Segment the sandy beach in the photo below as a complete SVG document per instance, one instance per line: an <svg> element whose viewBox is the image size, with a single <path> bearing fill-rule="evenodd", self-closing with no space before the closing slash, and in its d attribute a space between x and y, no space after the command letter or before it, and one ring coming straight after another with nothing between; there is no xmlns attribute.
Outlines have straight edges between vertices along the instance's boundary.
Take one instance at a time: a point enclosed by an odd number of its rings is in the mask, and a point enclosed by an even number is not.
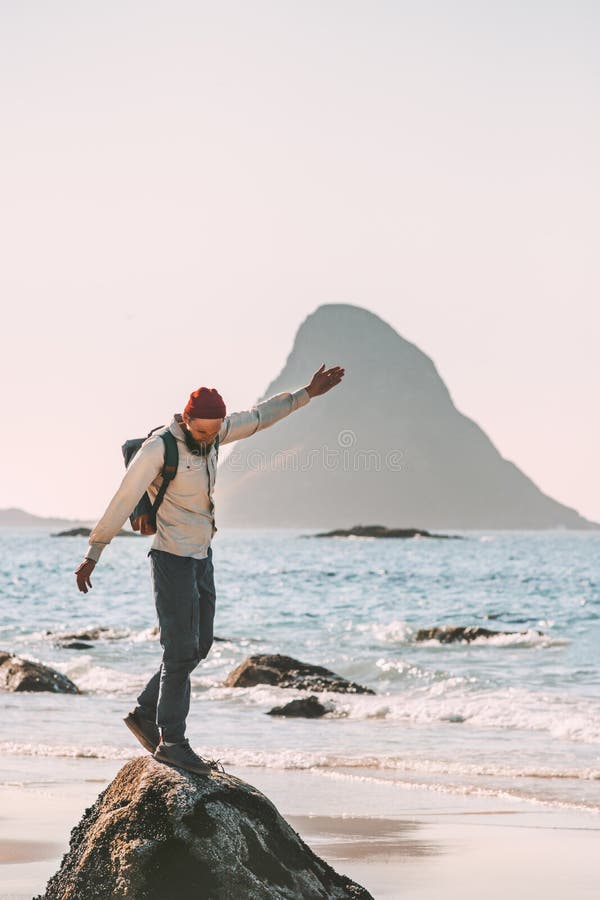
<svg viewBox="0 0 600 900"><path fill-rule="evenodd" d="M522 801L455 796L418 788L407 789L375 787L356 778L351 785L331 774L228 767L228 771L263 790L310 846L333 866L367 888L376 900L463 900L538 897L544 900L593 900L600 890L600 866L597 852L600 822L597 814L562 810ZM4 900L26 900L43 891L48 877L55 872L68 845L70 830L124 762L112 760L28 760L41 771L38 786L11 786L0 789L0 897ZM52 784L43 782L50 765L59 779Z"/></svg>

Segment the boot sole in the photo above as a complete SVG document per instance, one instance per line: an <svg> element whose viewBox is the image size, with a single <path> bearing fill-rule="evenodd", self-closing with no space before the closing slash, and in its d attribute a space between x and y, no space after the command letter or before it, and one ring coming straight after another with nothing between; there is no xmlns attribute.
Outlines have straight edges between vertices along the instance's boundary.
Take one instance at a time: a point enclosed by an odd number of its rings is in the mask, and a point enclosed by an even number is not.
<svg viewBox="0 0 600 900"><path fill-rule="evenodd" d="M126 716L123 720L126 725L132 733L144 748L145 749L153 755L158 745L159 744L153 744L139 728L135 720L129 716Z"/></svg>

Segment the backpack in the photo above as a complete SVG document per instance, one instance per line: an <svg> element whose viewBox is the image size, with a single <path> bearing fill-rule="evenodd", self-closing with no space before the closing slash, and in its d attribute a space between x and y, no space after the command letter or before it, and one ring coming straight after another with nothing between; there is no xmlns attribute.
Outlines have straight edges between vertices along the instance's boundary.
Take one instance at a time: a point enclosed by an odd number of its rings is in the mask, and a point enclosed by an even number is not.
<svg viewBox="0 0 600 900"><path fill-rule="evenodd" d="M128 439L121 448L126 468L146 439L158 432L163 441L165 451L163 467L161 473L163 479L153 504L146 492L144 493L129 517L133 531L140 531L144 525L143 534L156 534L156 514L170 482L176 475L178 466L179 456L176 438L171 432L168 426L158 426L148 433L146 438ZM209 489L210 511L213 515L214 507L211 495L210 474L209 469ZM218 460L219 438L217 434L214 443L216 454ZM217 530L214 524L214 514L213 517L213 529Z"/></svg>
<svg viewBox="0 0 600 900"><path fill-rule="evenodd" d="M149 432L146 438L128 439L121 448L126 467L127 467L145 440L158 431L164 443L165 452L163 468L161 472L163 480L153 504L145 491L129 517L133 531L141 531L142 516L145 520L145 527L143 533L150 534L156 533L156 513L162 501L169 483L176 475L178 464L178 450L176 440L167 426L158 426Z"/></svg>

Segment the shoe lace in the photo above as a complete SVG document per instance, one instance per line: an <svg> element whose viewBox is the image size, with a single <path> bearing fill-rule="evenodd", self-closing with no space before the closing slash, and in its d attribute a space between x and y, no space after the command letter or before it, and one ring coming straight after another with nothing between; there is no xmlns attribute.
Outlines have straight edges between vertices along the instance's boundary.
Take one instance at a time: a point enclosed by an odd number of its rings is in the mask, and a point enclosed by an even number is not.
<svg viewBox="0 0 600 900"><path fill-rule="evenodd" d="M210 759L199 756L191 747L187 738L182 743L187 756L193 760L199 760L220 772L225 773L223 766L220 759Z"/></svg>

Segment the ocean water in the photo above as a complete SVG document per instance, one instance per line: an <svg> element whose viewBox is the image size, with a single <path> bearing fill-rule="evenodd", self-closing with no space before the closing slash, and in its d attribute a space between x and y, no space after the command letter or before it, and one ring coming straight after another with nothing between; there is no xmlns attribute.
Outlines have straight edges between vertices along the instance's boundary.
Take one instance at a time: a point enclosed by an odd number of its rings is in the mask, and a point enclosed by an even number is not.
<svg viewBox="0 0 600 900"><path fill-rule="evenodd" d="M463 540L312 539L307 531L222 529L212 542L217 598L215 633L220 639L192 675L192 701L187 733L195 747L232 765L306 770L325 779L388 785L401 810L402 792L418 786L442 793L514 799L523 803L600 812L600 532L459 532ZM153 630L156 620L147 553L152 538L114 539L92 575L93 591L79 594L73 574L88 544L85 538L56 538L38 529L0 529L0 648L47 663L70 676L83 691L78 695L1 692L0 783L34 784L42 772L50 778L52 758L128 759L143 752L121 721L141 688L160 663L161 648ZM376 696L321 694L331 711L319 721L266 716L269 709L303 694L262 685L247 689L222 687L223 679L246 655L274 651L327 667L376 691ZM417 629L437 625L479 625L515 634L453 644L414 641ZM57 633L99 626L108 629L89 651L56 647Z"/></svg>

